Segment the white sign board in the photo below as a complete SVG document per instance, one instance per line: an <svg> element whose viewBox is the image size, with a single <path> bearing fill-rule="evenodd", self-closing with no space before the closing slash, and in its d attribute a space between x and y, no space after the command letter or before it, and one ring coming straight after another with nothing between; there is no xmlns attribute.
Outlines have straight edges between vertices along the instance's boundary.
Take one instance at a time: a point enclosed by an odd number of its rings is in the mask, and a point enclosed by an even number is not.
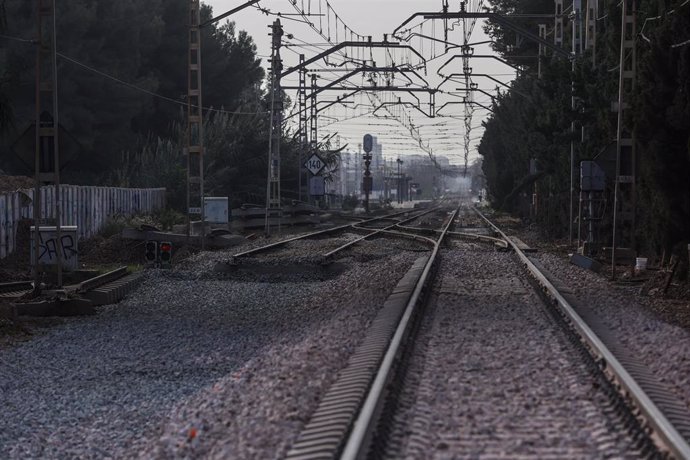
<svg viewBox="0 0 690 460"><path fill-rule="evenodd" d="M318 175L325 166L325 164L318 155L314 154L306 161L304 165L314 176Z"/></svg>
<svg viewBox="0 0 690 460"><path fill-rule="evenodd" d="M228 208L228 197L204 197L205 209L205 218L206 222L214 224L227 224L229 219Z"/></svg>
<svg viewBox="0 0 690 460"><path fill-rule="evenodd" d="M79 269L78 258L78 245L77 226L62 226L60 238L58 242L56 227L52 226L39 226L39 246L38 261L39 265L57 265L59 249L62 251L62 267L66 270L75 270ZM35 227L31 226L30 230L31 236L31 258L32 264L34 259L34 237Z"/></svg>
<svg viewBox="0 0 690 460"><path fill-rule="evenodd" d="M315 176L310 178L309 185L309 194L312 196L321 196L325 195L325 182L324 178L319 176Z"/></svg>

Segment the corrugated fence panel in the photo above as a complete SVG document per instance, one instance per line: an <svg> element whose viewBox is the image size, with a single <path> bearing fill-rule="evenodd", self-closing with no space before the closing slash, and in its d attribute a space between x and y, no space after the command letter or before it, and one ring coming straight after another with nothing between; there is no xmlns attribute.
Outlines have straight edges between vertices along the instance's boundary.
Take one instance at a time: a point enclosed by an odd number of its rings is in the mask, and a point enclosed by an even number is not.
<svg viewBox="0 0 690 460"><path fill-rule="evenodd" d="M99 232L110 218L117 215L130 216L141 213L152 213L165 207L165 189L135 189L104 187L61 185L59 198L55 193L52 186L42 187L40 191L40 216L45 219L54 219L56 202L59 201L62 210L61 225L77 225L79 238L90 238ZM17 229L20 219L33 219L33 209L34 189L29 189L8 193L0 194L0 259L5 258L15 250Z"/></svg>

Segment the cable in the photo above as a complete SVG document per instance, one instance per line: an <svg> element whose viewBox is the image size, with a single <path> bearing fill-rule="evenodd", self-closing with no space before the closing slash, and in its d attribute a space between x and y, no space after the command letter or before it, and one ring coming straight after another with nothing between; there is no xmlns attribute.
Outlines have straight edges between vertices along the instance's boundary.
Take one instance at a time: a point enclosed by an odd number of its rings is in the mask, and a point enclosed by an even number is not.
<svg viewBox="0 0 690 460"><path fill-rule="evenodd" d="M651 18L646 18L640 31L639 34L643 39L649 43L651 43L650 39L644 35L644 30L646 26L649 21L653 21L661 19L665 16L669 16L675 13L677 10L690 3L690 0L686 0L676 7L670 10L663 15L659 15ZM687 41L685 42L679 43L671 46L671 48L681 47L689 43Z"/></svg>
<svg viewBox="0 0 690 460"><path fill-rule="evenodd" d="M671 45L671 48L677 48L688 45L690 44L690 39L686 40L686 41Z"/></svg>
<svg viewBox="0 0 690 460"><path fill-rule="evenodd" d="M92 72L135 90L139 91L166 101L174 103L186 107L188 104L184 102L150 91L125 81L89 66L57 51L56 55L65 60ZM231 111L202 106L201 109L203 110L226 114L233 115L255 115L266 114L269 112L253 112ZM36 41L0 34L0 38L26 43L35 44ZM199 108L196 106L192 105L193 108Z"/></svg>
<svg viewBox="0 0 690 460"><path fill-rule="evenodd" d="M0 34L0 38L1 38L14 41L27 43L34 44L37 42L34 40L22 39L24 38L10 36L2 34Z"/></svg>
<svg viewBox="0 0 690 460"><path fill-rule="evenodd" d="M174 103L185 107L189 105L182 101L158 94L135 85L105 73L80 62L63 54L58 52L57 55L63 59L90 71L111 80L135 90L139 91L166 101ZM210 111L232 115L255 115L266 114L269 112L252 112L230 111L201 106L202 110ZM200 107L192 105L195 109Z"/></svg>

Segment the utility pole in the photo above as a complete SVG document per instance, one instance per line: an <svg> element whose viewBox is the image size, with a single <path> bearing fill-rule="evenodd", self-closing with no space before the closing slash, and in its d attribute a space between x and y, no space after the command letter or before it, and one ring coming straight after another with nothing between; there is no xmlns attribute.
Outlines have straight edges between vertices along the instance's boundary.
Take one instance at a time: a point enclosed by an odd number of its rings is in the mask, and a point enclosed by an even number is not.
<svg viewBox="0 0 690 460"><path fill-rule="evenodd" d="M305 55L300 53L299 60L300 58L299 84L298 97L299 119L299 138L300 150L298 156L298 197L299 201L302 201L302 175L304 154L307 148L308 140L308 126L307 107L306 84L307 69L304 67Z"/></svg>
<svg viewBox="0 0 690 460"><path fill-rule="evenodd" d="M462 54L463 70L465 86L465 101L473 102L473 95L471 77L472 69L469 64L471 54L473 54L473 50L469 45L470 35L470 31L468 27L468 19L463 19L463 41ZM464 122L465 126L464 145L464 167L463 178L467 173L470 144L470 136L472 128L472 111L471 104L464 103ZM460 5L460 12L466 12L466 4L463 0Z"/></svg>
<svg viewBox="0 0 690 460"><path fill-rule="evenodd" d="M402 204L403 203L402 192L402 167L403 161L399 158L396 160L398 164L398 192L397 190L398 198L398 203Z"/></svg>
<svg viewBox="0 0 690 460"><path fill-rule="evenodd" d="M203 251L205 243L204 174L203 149L203 127L201 59L200 0L189 0L190 25L189 32L187 123L187 146L186 150L187 162L187 237L192 236L192 218L199 218L201 223L200 242Z"/></svg>
<svg viewBox="0 0 690 460"><path fill-rule="evenodd" d="M575 121L573 120L571 124L570 159L570 190L569 213L569 244L572 245L574 234L574 210L575 188L575 131ZM571 68L573 75L576 69L576 59L580 51L580 41L581 37L580 20L581 0L573 0L571 17L572 15L572 51ZM573 115L576 107L575 87L574 75L571 83L571 107Z"/></svg>
<svg viewBox="0 0 690 460"><path fill-rule="evenodd" d="M270 221L272 217L277 217L279 230L282 217L280 181L280 146L281 142L283 107L281 89L282 60L280 54L282 43L283 29L279 18L272 25L271 84L271 112L267 190L265 230L266 236L270 236Z"/></svg>
<svg viewBox="0 0 690 460"><path fill-rule="evenodd" d="M562 47L563 45L564 30L563 11L564 0L555 0L554 30L554 44L558 47Z"/></svg>
<svg viewBox="0 0 690 460"><path fill-rule="evenodd" d="M365 153L363 157L365 166L363 181L363 188L365 196L365 200L364 205L366 213L369 213L369 197L372 190L372 185L373 181L371 176L370 167L372 157L371 153L373 148L373 138L370 134L366 134L363 139L363 147Z"/></svg>
<svg viewBox="0 0 690 460"><path fill-rule="evenodd" d="M596 66L596 33L597 29L596 25L598 12L598 0L587 0L587 6L585 24L586 24L585 49L591 49L592 53L592 65Z"/></svg>
<svg viewBox="0 0 690 460"><path fill-rule="evenodd" d="M44 220L41 214L41 184L53 184L55 191L55 237L57 257L57 287L62 288L62 268L63 257L61 231L61 212L62 204L60 191L59 121L57 86L56 47L56 9L55 0L37 0L37 40L35 102L35 139L36 143L35 160L35 187L33 203L34 231L34 252L33 256L34 272L34 294L40 294L41 269L39 265L40 243L40 227Z"/></svg>
<svg viewBox="0 0 690 460"><path fill-rule="evenodd" d="M201 223L200 243L203 250L205 245L205 231L206 227L205 218L204 189L203 136L202 87L201 44L201 29L248 7L256 3L260 0L251 0L221 15L200 24L200 10L201 6L199 0L189 0L189 6L188 67L187 120L187 129L186 133L187 141L186 151L187 163L187 236L190 237L192 233L192 218L199 218Z"/></svg>
<svg viewBox="0 0 690 460"><path fill-rule="evenodd" d="M611 275L614 280L616 276L616 249L618 243L627 244L634 248L635 216L635 192L636 170L635 136L633 130L624 125L626 113L630 106L629 100L634 92L636 64L635 38L636 34L636 0L623 0L621 8L621 31L619 69L619 85L618 102L614 107L617 112L616 161L616 172L614 194L613 229L611 252Z"/></svg>
<svg viewBox="0 0 690 460"><path fill-rule="evenodd" d="M539 43L538 62L538 78L541 79L542 77L542 67L545 56L546 47L541 43ZM546 39L546 24L538 24L539 37L544 40Z"/></svg>
<svg viewBox="0 0 690 460"><path fill-rule="evenodd" d="M317 74L311 74L311 92L310 96L311 100L310 111L310 131L309 146L310 156L313 155L318 154L318 129L317 114L318 116L317 107ZM311 192L309 194L309 202L312 203Z"/></svg>

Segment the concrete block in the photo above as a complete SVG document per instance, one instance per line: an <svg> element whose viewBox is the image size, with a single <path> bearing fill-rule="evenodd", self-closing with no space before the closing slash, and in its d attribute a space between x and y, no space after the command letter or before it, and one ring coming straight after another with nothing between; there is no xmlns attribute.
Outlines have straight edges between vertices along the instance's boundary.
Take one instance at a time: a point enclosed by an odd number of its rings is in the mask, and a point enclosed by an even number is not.
<svg viewBox="0 0 690 460"><path fill-rule="evenodd" d="M595 260L585 256L576 253L571 255L570 262L573 264L592 271L597 273L601 270L602 266L599 262Z"/></svg>

